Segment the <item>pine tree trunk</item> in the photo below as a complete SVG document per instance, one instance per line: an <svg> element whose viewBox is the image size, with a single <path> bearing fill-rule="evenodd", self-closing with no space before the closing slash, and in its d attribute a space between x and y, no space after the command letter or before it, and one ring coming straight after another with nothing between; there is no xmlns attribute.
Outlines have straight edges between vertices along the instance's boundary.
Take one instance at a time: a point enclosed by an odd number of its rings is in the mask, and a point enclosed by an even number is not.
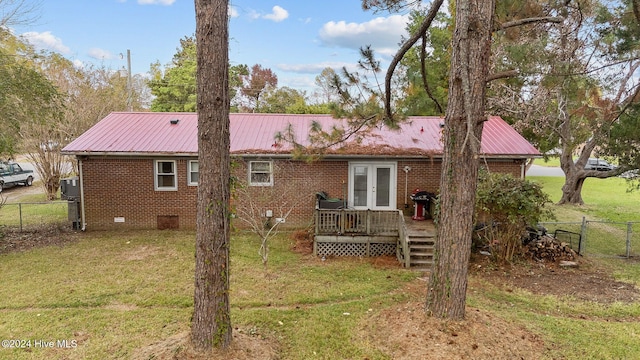
<svg viewBox="0 0 640 360"><path fill-rule="evenodd" d="M440 210L435 248L435 258L427 295L426 308L428 313L440 318L463 319L465 311L468 265L471 247L478 167L479 163L478 157L483 124L486 119L485 104L486 80L491 47L492 22L495 4L494 0L479 1L460 0L456 1L456 23L452 48L452 52L448 106L445 118L444 137L444 153L441 179Z"/></svg>
<svg viewBox="0 0 640 360"><path fill-rule="evenodd" d="M196 0L196 33L198 66L197 79L198 144L199 174L197 213L196 255L194 305L194 312L192 322L191 337L194 347L199 350L208 350L213 347L226 348L230 344L232 331L230 319L229 296L229 242L230 238L229 217L230 180L229 135L229 112L230 102L228 88L228 0Z"/></svg>

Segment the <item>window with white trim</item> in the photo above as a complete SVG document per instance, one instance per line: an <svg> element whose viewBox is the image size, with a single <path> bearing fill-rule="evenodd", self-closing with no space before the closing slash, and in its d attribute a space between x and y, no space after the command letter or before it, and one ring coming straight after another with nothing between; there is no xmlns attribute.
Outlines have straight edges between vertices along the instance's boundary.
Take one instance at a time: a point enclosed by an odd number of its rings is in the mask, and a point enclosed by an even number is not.
<svg viewBox="0 0 640 360"><path fill-rule="evenodd" d="M173 191L177 190L177 183L176 160L157 160L154 162L155 172L155 179L154 183L155 187L155 190L164 191Z"/></svg>
<svg viewBox="0 0 640 360"><path fill-rule="evenodd" d="M197 160L190 160L188 163L188 185L192 186L196 186L198 185L199 177L199 164Z"/></svg>
<svg viewBox="0 0 640 360"><path fill-rule="evenodd" d="M249 186L273 186L273 165L272 161L249 161Z"/></svg>

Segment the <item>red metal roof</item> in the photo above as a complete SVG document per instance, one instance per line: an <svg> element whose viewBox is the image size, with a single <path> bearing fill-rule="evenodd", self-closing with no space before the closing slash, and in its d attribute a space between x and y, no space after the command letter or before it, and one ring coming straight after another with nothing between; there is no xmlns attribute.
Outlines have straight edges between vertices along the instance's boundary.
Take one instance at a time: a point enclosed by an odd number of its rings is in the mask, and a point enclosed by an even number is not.
<svg viewBox="0 0 640 360"><path fill-rule="evenodd" d="M110 114L63 149L65 153L79 155L85 154L158 155L197 155L197 113L119 112L115 112ZM288 154L292 147L287 143L276 144L275 135L280 132L284 132L291 126L298 142L303 145L310 145L307 136L313 123L321 124L323 129L328 130L333 126L344 124L344 120L337 120L328 115L262 114L249 114L231 113L230 118L230 150L232 154ZM354 139L332 149L328 154L352 155L411 156L427 155L436 156L442 154L441 131L440 125L444 120L439 117L409 117L395 130L383 126L372 129L363 139ZM539 151L499 117L491 117L484 125L482 144L482 153L487 156L512 157L525 157L540 156Z"/></svg>

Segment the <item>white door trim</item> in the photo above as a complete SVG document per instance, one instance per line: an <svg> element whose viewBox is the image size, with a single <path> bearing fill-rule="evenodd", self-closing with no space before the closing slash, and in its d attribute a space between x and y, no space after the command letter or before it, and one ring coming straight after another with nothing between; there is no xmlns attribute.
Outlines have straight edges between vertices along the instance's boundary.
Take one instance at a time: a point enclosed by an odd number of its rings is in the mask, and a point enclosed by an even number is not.
<svg viewBox="0 0 640 360"><path fill-rule="evenodd" d="M350 208L359 209L384 210L395 210L397 207L397 162L381 161L354 161L349 163L348 190L348 204ZM376 203L376 191L378 190L375 185L375 180L376 170L382 168L386 168L390 169L389 184L389 204L386 206L378 206ZM366 171L366 195L362 190L356 195L355 184L356 168L360 168L360 171ZM356 206L356 199L358 203Z"/></svg>

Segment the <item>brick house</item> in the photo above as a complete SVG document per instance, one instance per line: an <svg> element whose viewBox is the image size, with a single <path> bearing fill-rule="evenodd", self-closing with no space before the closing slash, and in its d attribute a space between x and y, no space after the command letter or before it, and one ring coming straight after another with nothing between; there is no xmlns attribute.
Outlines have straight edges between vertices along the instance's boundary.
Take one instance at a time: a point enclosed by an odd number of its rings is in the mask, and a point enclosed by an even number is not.
<svg viewBox="0 0 640 360"><path fill-rule="evenodd" d="M284 225L291 227L309 226L313 222L317 192L324 191L334 198L341 198L343 206L354 209L391 210L400 209L410 214L414 206L409 197L415 189L438 192L442 154L440 135L443 119L438 117L410 117L397 129L375 128L365 138L351 141L330 149L320 160L310 162L292 159L290 144L275 141L275 134L291 128L299 143L308 145L307 134L312 125L321 125L325 130L341 122L325 115L238 114L230 114L231 154L235 164L232 171L240 184L234 203L239 213L250 205L267 214L277 217L289 212ZM116 112L110 114L63 149L63 154L76 156L79 166L82 227L88 229L142 228L195 228L198 173L197 144L197 115L193 113L154 113ZM506 172L524 178L526 161L541 155L537 150L499 117L491 117L484 125L481 162L492 171Z"/></svg>

